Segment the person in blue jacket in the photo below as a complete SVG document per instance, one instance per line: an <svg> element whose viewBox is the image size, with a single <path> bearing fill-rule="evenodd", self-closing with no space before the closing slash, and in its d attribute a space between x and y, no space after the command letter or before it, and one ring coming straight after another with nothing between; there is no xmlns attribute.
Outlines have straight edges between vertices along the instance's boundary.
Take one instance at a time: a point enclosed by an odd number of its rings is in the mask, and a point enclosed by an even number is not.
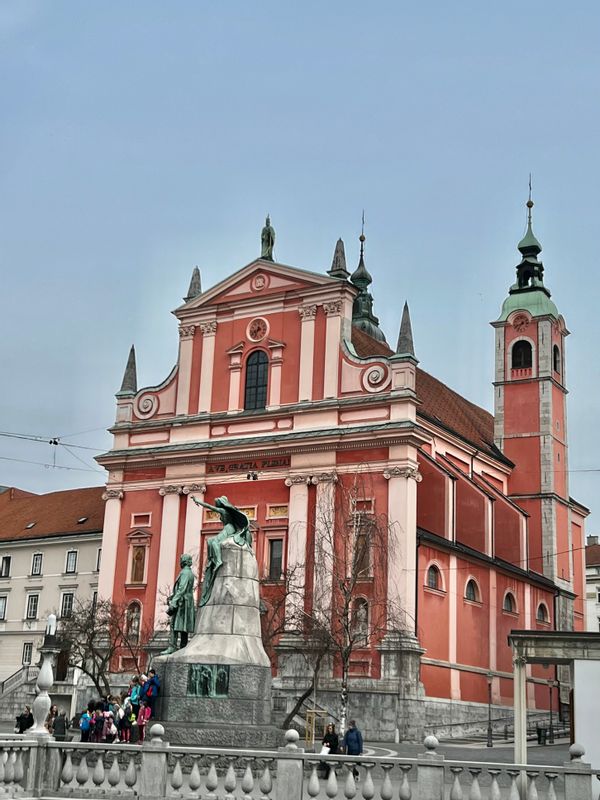
<svg viewBox="0 0 600 800"><path fill-rule="evenodd" d="M347 755L351 755L358 756L362 754L363 750L363 739L361 731L356 726L355 720L349 720L349 727L345 734L343 741L343 746ZM357 778L359 773L357 769L353 768L354 777Z"/></svg>
<svg viewBox="0 0 600 800"><path fill-rule="evenodd" d="M150 669L148 675L148 680L143 685L141 693L141 699L145 700L151 711L151 716L154 716L154 707L160 688L160 680L154 669Z"/></svg>

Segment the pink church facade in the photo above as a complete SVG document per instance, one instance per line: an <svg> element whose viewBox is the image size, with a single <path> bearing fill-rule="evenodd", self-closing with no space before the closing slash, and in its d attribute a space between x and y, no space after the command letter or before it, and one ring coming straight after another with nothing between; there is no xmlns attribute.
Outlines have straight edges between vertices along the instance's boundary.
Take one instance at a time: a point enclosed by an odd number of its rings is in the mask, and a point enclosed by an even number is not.
<svg viewBox="0 0 600 800"><path fill-rule="evenodd" d="M331 270L322 275L259 258L204 292L195 273L185 303L176 310L180 341L177 365L162 383L138 390L132 352L118 399L113 448L98 460L109 470L99 595L138 606L144 627L165 621L165 594L176 578L180 553L192 553L201 569L207 538L219 530L219 521L193 503L192 494L210 503L224 493L253 520L256 553L266 593L277 593L283 571L305 567L305 602L310 604L314 589L315 540L319 535L319 510L340 502L338 488L359 472L368 476L368 509L387 518L390 554L382 575L367 576L357 598L368 606L372 582L381 580L390 602L402 608L410 623L405 642L373 636L351 658L351 708L370 737L410 736L406 715L422 712L420 720L480 718L490 690L494 705L512 704L512 661L506 638L511 628L584 629L584 522L587 510L569 497L567 482L566 398L564 340L568 332L544 285L535 245L526 237L518 278L495 325L495 414L491 416L418 367L407 306L404 311L397 348L389 347L373 313L369 276L362 257L352 276L346 270L343 246L339 241ZM547 708L550 670L529 667L528 702L531 708ZM334 714L339 678L335 663L321 682L320 702ZM293 697L297 681L274 659L274 688L283 697Z"/></svg>

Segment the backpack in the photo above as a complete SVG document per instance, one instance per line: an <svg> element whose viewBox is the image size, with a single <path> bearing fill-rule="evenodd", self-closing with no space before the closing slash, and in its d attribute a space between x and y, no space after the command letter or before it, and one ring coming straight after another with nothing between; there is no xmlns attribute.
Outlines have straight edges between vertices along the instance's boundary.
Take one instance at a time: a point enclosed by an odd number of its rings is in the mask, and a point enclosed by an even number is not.
<svg viewBox="0 0 600 800"><path fill-rule="evenodd" d="M89 731L90 727L90 723L91 721L89 715L85 714L82 714L79 724L81 730L84 731Z"/></svg>

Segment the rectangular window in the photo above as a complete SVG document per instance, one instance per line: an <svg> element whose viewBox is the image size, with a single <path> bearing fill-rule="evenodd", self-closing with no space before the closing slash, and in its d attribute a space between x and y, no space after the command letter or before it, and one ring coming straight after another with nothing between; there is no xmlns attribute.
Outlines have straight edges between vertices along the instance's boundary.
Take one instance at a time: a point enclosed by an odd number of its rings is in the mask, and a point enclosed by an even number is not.
<svg viewBox="0 0 600 800"><path fill-rule="evenodd" d="M22 659L22 665L30 665L32 661L33 651L33 642L26 642L23 644Z"/></svg>
<svg viewBox="0 0 600 800"><path fill-rule="evenodd" d="M92 603L92 607L95 611L97 604L97 602L98 592L96 591L93 592Z"/></svg>
<svg viewBox="0 0 600 800"><path fill-rule="evenodd" d="M97 553L96 564L95 571L99 571L100 569L102 553L102 548L98 548Z"/></svg>
<svg viewBox="0 0 600 800"><path fill-rule="evenodd" d="M32 562L31 573L32 576L42 576L42 569L43 555L40 553L35 553L32 558Z"/></svg>
<svg viewBox="0 0 600 800"><path fill-rule="evenodd" d="M70 574L74 574L77 570L77 555L78 555L76 550L71 550L67 552L65 573Z"/></svg>
<svg viewBox="0 0 600 800"><path fill-rule="evenodd" d="M3 556L0 565L0 577L3 578L10 577L11 565L11 556Z"/></svg>
<svg viewBox="0 0 600 800"><path fill-rule="evenodd" d="M597 594L597 602L600 603L600 586L596 588Z"/></svg>
<svg viewBox="0 0 600 800"><path fill-rule="evenodd" d="M8 596L0 596L0 621L4 621L6 619L7 597Z"/></svg>
<svg viewBox="0 0 600 800"><path fill-rule="evenodd" d="M38 614L39 594L33 594L28 596L27 601L26 615L26 619L31 620L37 620Z"/></svg>
<svg viewBox="0 0 600 800"><path fill-rule="evenodd" d="M151 522L151 513L133 513L131 519L131 527L146 527L150 526Z"/></svg>
<svg viewBox="0 0 600 800"><path fill-rule="evenodd" d="M281 579L283 568L283 539L269 539L269 555L268 576L269 580L276 581Z"/></svg>
<svg viewBox="0 0 600 800"><path fill-rule="evenodd" d="M62 594L61 606L61 610L60 614L61 618L67 618L71 616L73 610L74 596L72 592Z"/></svg>
<svg viewBox="0 0 600 800"><path fill-rule="evenodd" d="M131 583L144 583L145 571L146 546L142 545L134 545L132 548L131 571Z"/></svg>

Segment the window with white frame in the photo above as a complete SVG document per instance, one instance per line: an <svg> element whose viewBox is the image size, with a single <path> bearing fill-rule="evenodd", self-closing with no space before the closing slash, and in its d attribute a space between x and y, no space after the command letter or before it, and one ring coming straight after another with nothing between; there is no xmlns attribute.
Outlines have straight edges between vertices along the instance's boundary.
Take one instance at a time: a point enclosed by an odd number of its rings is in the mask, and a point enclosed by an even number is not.
<svg viewBox="0 0 600 800"><path fill-rule="evenodd" d="M357 645L362 646L366 645L368 641L369 623L369 614L368 601L364 598L358 598L353 601L351 622L352 628L352 634Z"/></svg>
<svg viewBox="0 0 600 800"><path fill-rule="evenodd" d="M96 565L95 570L96 571L100 571L102 553L102 549L101 547L97 549Z"/></svg>
<svg viewBox="0 0 600 800"><path fill-rule="evenodd" d="M268 541L269 552L268 553L268 579L272 581L278 581L281 579L283 568L283 538L270 538Z"/></svg>
<svg viewBox="0 0 600 800"><path fill-rule="evenodd" d="M38 617L39 594L31 594L27 596L26 613L26 620L36 620Z"/></svg>
<svg viewBox="0 0 600 800"><path fill-rule="evenodd" d="M32 557L31 576L42 576L43 553L34 553Z"/></svg>
<svg viewBox="0 0 600 800"><path fill-rule="evenodd" d="M23 642L22 659L22 665L30 665L32 661L33 653L33 642Z"/></svg>
<svg viewBox="0 0 600 800"><path fill-rule="evenodd" d="M62 594L61 603L61 607L60 614L61 618L67 618L71 616L73 611L74 599L74 592L66 592Z"/></svg>
<svg viewBox="0 0 600 800"><path fill-rule="evenodd" d="M92 597L92 607L95 611L97 604L98 592L96 591L94 591Z"/></svg>
<svg viewBox="0 0 600 800"><path fill-rule="evenodd" d="M465 589L465 599L466 599L472 602L480 602L480 594L478 585L474 579L468 579Z"/></svg>
<svg viewBox="0 0 600 800"><path fill-rule="evenodd" d="M0 621L4 621L6 619L7 599L8 599L6 595L0 595Z"/></svg>
<svg viewBox="0 0 600 800"><path fill-rule="evenodd" d="M77 569L77 558L78 554L77 550L67 550L65 572L68 574L72 574L76 573Z"/></svg>
<svg viewBox="0 0 600 800"><path fill-rule="evenodd" d="M2 556L0 563L0 578L5 578L10 577L12 556Z"/></svg>

